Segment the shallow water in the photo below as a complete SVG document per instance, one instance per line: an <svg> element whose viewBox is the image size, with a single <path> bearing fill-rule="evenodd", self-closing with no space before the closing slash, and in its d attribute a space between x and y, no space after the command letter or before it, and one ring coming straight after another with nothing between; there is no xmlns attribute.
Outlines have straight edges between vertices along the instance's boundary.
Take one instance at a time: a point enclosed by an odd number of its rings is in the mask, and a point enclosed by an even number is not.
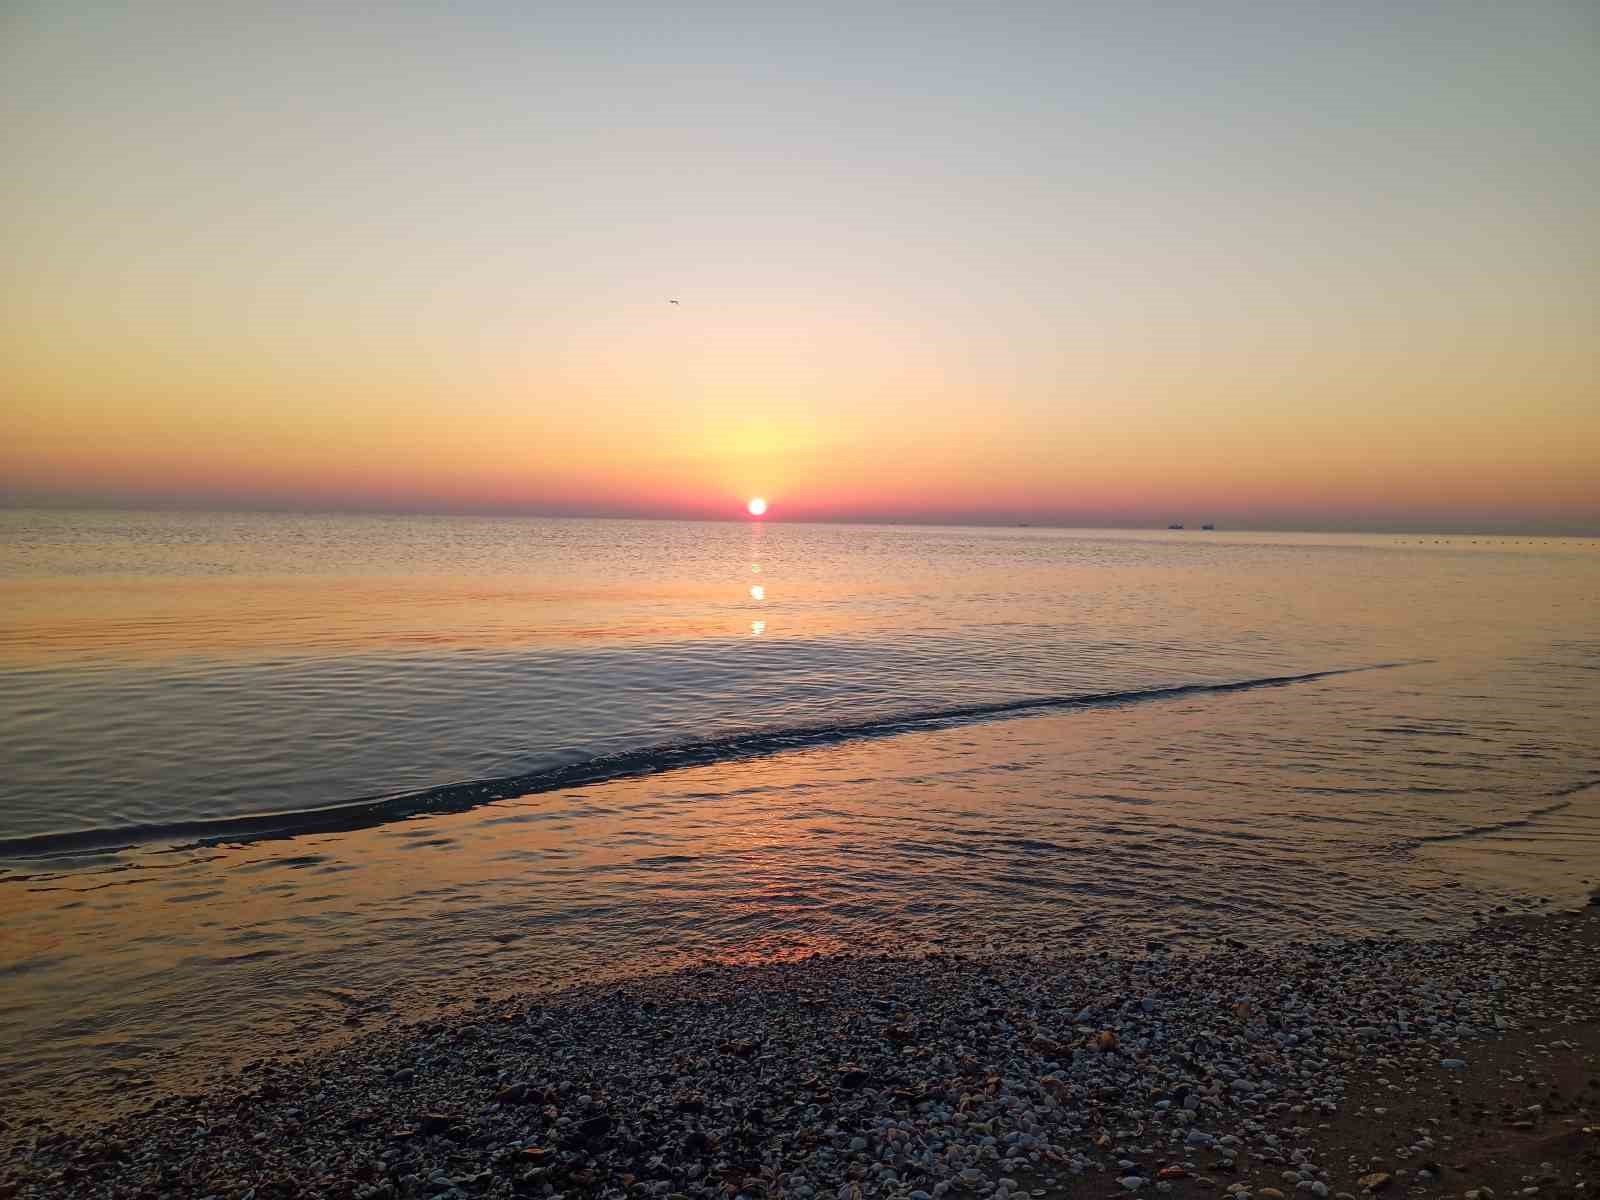
<svg viewBox="0 0 1600 1200"><path fill-rule="evenodd" d="M1457 929L1494 904L1573 900L1600 871L1600 545L1587 541L492 520L10 513L0 517L0 719L7 772L0 786L0 1063L16 1094L70 1105L128 1098L197 1069L336 1034L389 1013L707 957L747 959L848 948L1098 945Z"/></svg>

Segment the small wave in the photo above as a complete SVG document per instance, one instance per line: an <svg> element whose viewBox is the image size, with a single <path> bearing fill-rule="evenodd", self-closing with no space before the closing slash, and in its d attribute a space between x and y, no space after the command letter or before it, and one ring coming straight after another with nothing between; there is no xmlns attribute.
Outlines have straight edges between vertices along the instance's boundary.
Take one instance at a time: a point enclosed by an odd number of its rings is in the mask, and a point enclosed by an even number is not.
<svg viewBox="0 0 1600 1200"><path fill-rule="evenodd" d="M128 849L132 844L192 839L183 849L328 832L343 832L426 814L463 811L500 800L800 749L1047 711L1111 706L1295 685L1349 674L1415 665L1411 662L1394 662L1212 684L1189 684L1127 691L1040 697L917 711L862 721L745 732L694 742L670 744L620 752L507 777L450 783L422 790L354 800L341 804L290 812L0 838L0 859L57 858L94 849Z"/></svg>
<svg viewBox="0 0 1600 1200"><path fill-rule="evenodd" d="M1576 783L1567 787L1553 791L1550 795L1556 797L1561 797L1575 795L1591 789L1600 788L1600 778L1595 778Z"/></svg>
<svg viewBox="0 0 1600 1200"><path fill-rule="evenodd" d="M1409 849L1428 844L1455 842L1490 835L1504 831L1528 827L1543 817L1572 807L1570 796L1585 789L1596 786L1600 781L1592 781L1586 784L1549 793L1553 797L1561 797L1551 803L1531 810L1519 817L1497 822L1493 822L1447 833L1420 836L1400 842L1398 848Z"/></svg>

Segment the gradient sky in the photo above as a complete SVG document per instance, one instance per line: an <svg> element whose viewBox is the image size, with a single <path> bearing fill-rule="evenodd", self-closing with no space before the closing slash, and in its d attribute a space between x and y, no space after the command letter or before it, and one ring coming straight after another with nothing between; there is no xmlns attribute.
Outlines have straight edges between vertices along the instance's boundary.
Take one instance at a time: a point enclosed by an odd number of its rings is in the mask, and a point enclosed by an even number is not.
<svg viewBox="0 0 1600 1200"><path fill-rule="evenodd" d="M1021 520L1137 524L1183 519L1253 526L1600 529L1600 10L1590 3L916 4L185 4L10 0L0 22L0 495L9 500L737 516L747 495L767 494L777 518Z"/></svg>

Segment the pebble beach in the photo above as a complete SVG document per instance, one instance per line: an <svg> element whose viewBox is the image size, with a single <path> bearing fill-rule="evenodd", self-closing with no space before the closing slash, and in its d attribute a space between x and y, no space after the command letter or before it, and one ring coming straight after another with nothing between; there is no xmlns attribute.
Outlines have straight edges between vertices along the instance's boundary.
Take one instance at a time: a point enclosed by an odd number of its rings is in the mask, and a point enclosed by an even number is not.
<svg viewBox="0 0 1600 1200"><path fill-rule="evenodd" d="M1258 950L1232 938L1205 951L1043 956L1025 950L999 955L827 956L756 966L710 965L556 993L465 1001L456 1015L375 1030L336 1050L265 1058L98 1126L3 1118L0 1196L289 1198L634 1197L662 1200L950 1200L1132 1195L1217 1195L1249 1200L1362 1195L1586 1196L1600 1175L1600 899L1582 910L1505 920L1438 942L1363 938Z"/></svg>

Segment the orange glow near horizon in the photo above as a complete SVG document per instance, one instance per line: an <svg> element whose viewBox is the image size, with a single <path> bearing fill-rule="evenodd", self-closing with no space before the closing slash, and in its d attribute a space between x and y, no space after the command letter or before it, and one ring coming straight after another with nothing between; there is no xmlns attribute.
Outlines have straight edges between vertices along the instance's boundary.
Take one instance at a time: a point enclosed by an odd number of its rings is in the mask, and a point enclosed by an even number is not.
<svg viewBox="0 0 1600 1200"><path fill-rule="evenodd" d="M730 492L753 518L756 499L781 492L784 519L1142 524L1216 520L1234 527L1591 529L1600 524L1600 435L1592 351L1576 331L1550 326L1517 352L1489 334L1440 346L1341 342L1336 329L1267 344L1218 326L1204 345L1174 325L1160 358L1150 359L1126 338L1075 357L1033 340L1026 325L973 342L955 312L923 315L921 328L895 328L909 297L883 296L884 311L829 312L821 295L771 308L708 315L694 363L653 313L620 314L552 360L506 346L518 368L448 375L396 346L388 357L339 362L337 348L302 364L267 356L218 325L167 326L142 313L137 337L120 313L90 350L77 331L89 317L40 296L25 321L0 325L0 388L19 402L0 406L0 499L6 502L581 514L725 519ZM788 345L771 332L782 324L807 334Z"/></svg>

